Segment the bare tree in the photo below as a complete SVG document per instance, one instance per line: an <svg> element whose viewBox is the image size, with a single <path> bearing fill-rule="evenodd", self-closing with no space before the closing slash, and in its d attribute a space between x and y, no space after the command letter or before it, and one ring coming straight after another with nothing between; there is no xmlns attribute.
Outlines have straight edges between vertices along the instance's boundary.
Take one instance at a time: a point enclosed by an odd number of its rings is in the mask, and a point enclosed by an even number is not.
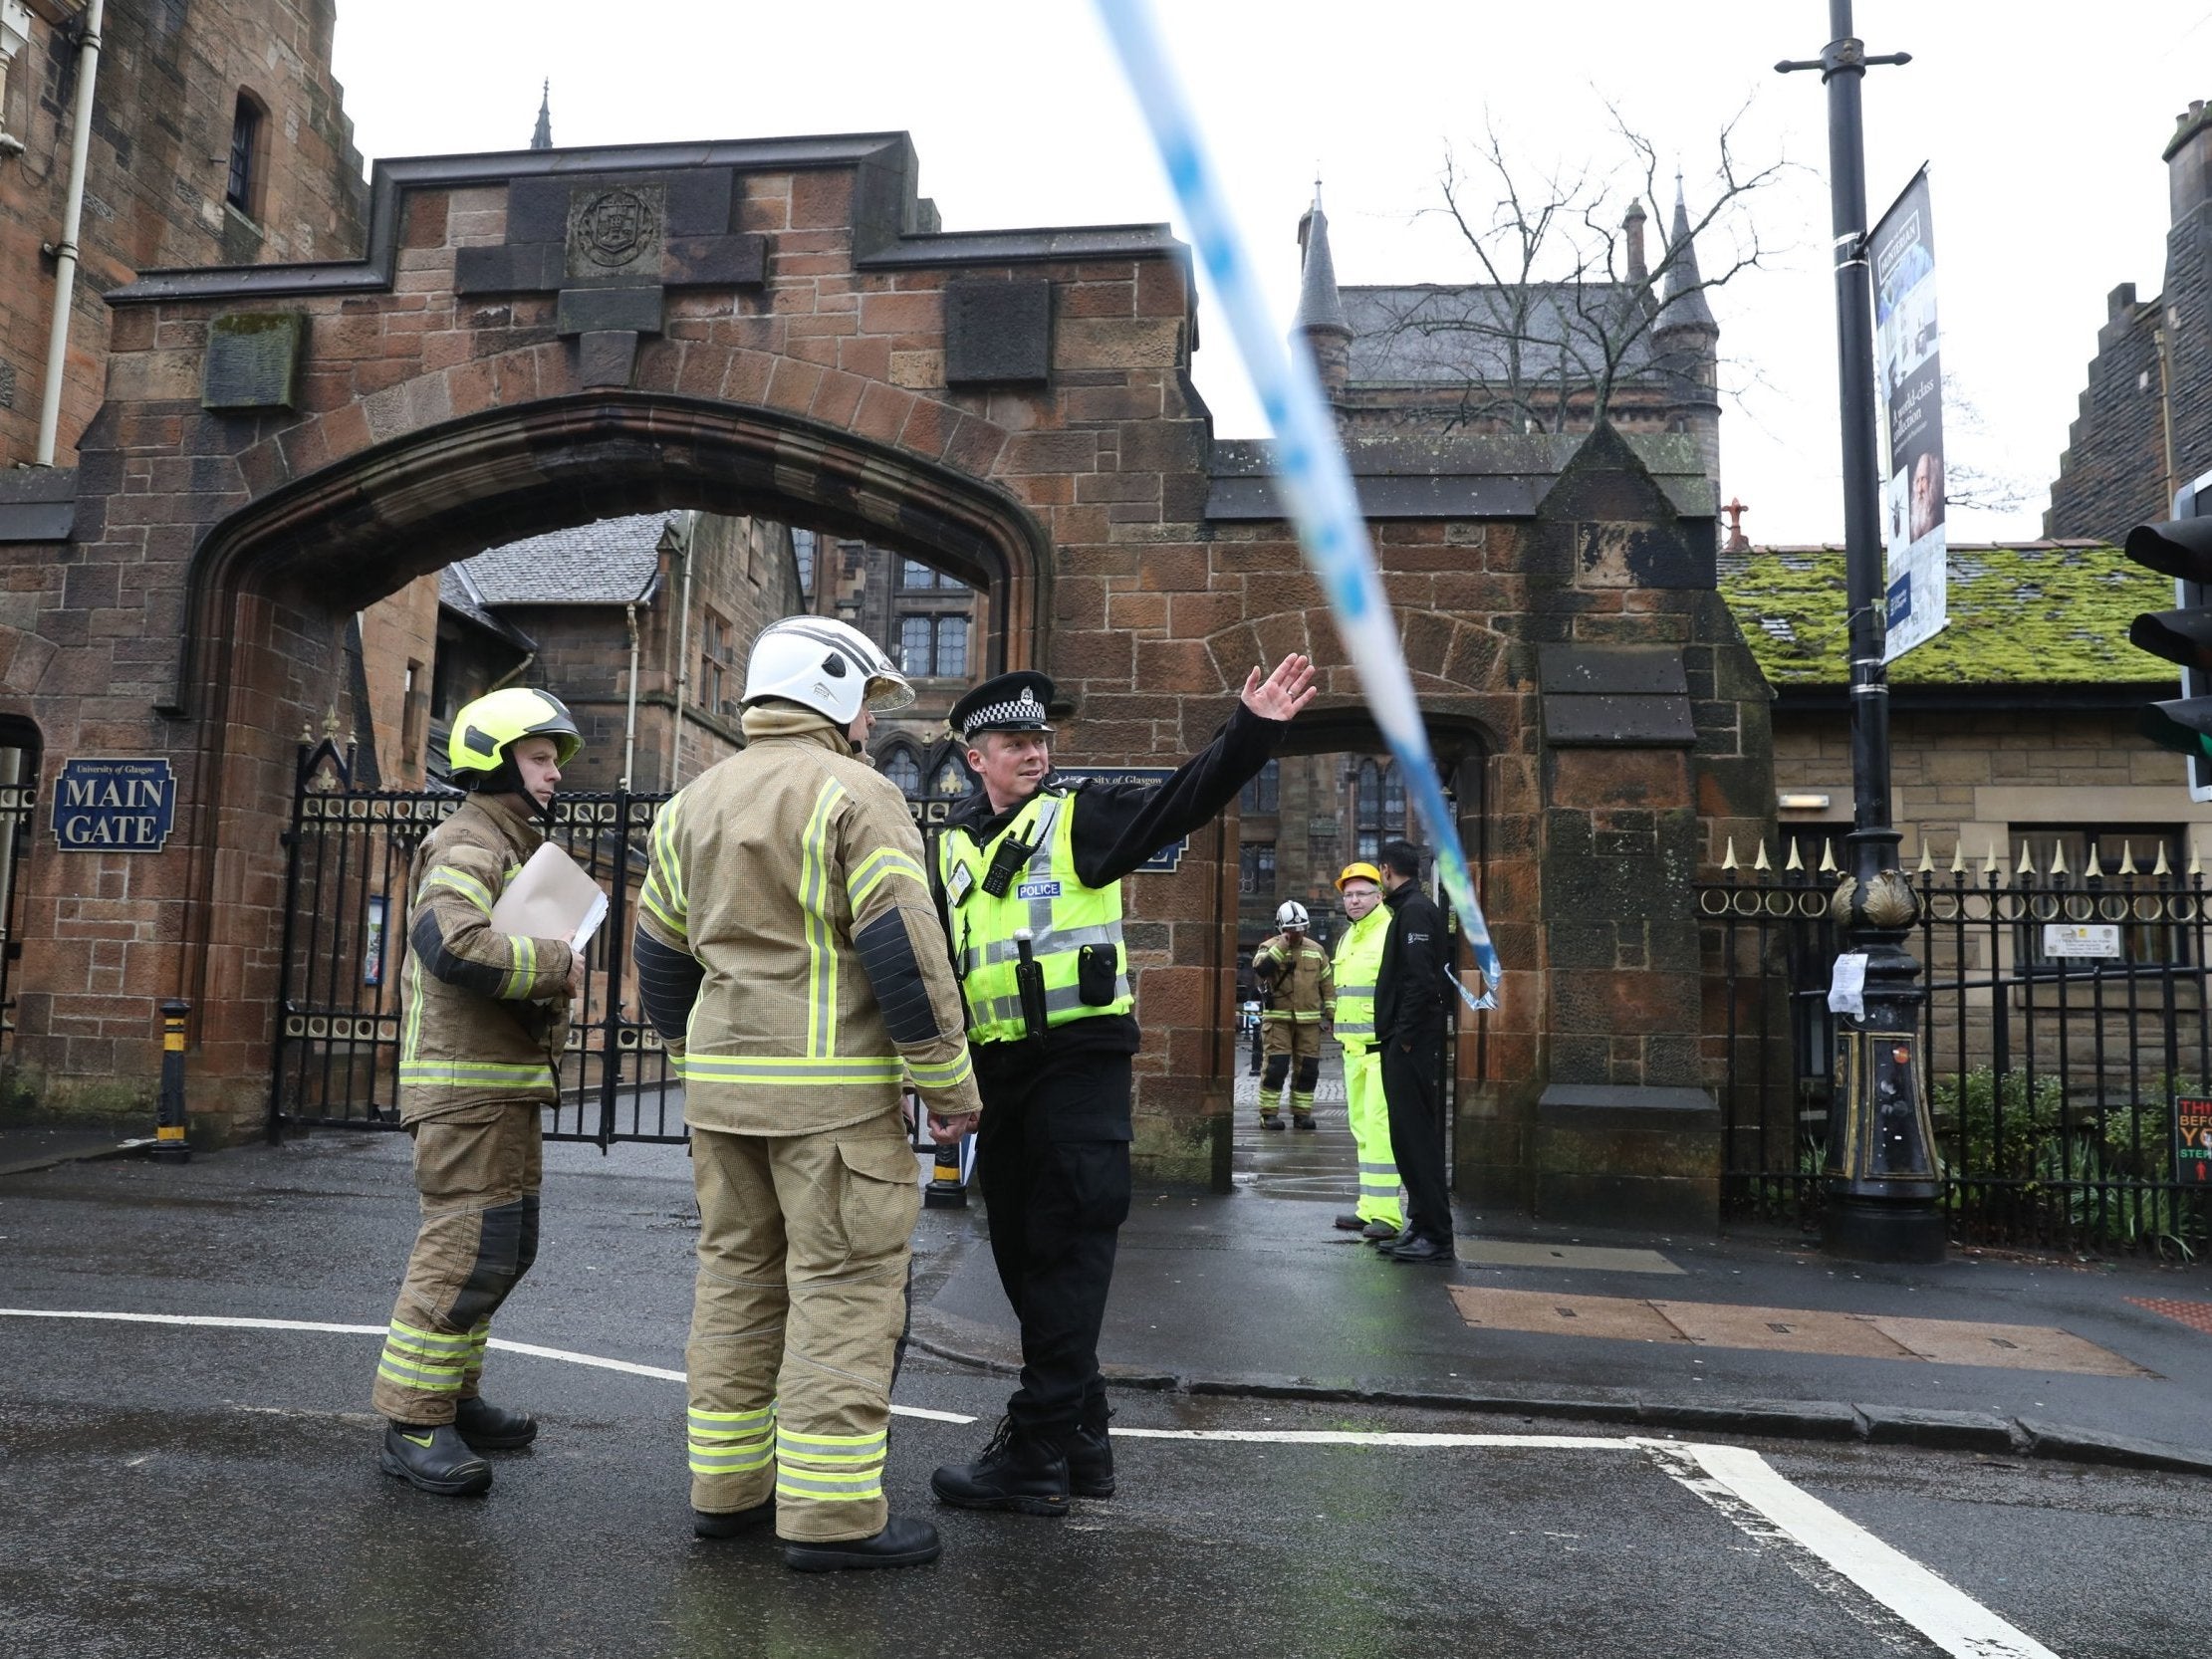
<svg viewBox="0 0 2212 1659"><path fill-rule="evenodd" d="M1662 170L1657 148L1608 105L1605 110L1620 152L1609 166L1582 163L1545 171L1515 161L1489 119L1471 161L1447 151L1439 180L1442 206L1472 255L1483 280L1473 285L1431 285L1385 292L1381 336L1424 379L1457 380L1458 404L1448 423L1555 432L1593 425L1610 412L1624 383L1658 368L1652 338L1665 299L1702 295L1770 262L1779 249L1762 241L1751 201L1792 167L1784 158L1748 165L1736 151L1740 112L1718 132L1715 174L1686 219L1693 254L1665 233L1673 205L1660 197ZM1630 202L1641 203L1655 228L1656 258L1647 259L1627 221Z"/></svg>

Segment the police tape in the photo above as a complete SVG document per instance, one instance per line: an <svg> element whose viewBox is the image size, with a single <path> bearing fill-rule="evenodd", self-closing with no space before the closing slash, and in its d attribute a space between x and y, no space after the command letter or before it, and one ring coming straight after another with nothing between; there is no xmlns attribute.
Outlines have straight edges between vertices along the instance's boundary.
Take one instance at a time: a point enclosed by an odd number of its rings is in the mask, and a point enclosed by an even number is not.
<svg viewBox="0 0 2212 1659"><path fill-rule="evenodd" d="M1502 971L1436 768L1349 469L1311 359L1288 349L1272 319L1232 221L1219 175L1213 170L1145 0L1095 0L1152 133L1197 253L1216 291L1276 440L1275 487L1296 530L1308 564L1323 588L1371 714L1404 779L1409 798L1436 840L1438 873L1460 919L1485 988L1478 998L1452 975L1451 982L1471 1009L1496 1008Z"/></svg>

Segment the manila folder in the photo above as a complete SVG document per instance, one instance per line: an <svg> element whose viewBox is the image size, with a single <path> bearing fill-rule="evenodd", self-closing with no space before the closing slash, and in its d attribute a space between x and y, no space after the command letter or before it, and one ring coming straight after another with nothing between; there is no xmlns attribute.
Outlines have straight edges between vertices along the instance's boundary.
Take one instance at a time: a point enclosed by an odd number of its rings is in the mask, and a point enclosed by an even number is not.
<svg viewBox="0 0 2212 1659"><path fill-rule="evenodd" d="M503 934L567 940L580 951L602 924L608 909L608 898L598 884L559 846L549 841L540 846L506 885L489 917L493 928Z"/></svg>

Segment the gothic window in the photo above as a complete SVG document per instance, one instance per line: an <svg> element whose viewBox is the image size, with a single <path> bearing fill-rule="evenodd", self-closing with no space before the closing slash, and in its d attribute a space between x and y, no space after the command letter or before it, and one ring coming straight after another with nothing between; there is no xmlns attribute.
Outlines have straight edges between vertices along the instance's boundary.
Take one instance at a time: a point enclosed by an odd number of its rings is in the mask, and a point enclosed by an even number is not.
<svg viewBox="0 0 2212 1659"><path fill-rule="evenodd" d="M816 532L806 529L793 529L792 534L793 549L797 570L801 596L811 596L814 585L814 572L816 553Z"/></svg>
<svg viewBox="0 0 2212 1659"><path fill-rule="evenodd" d="M912 750L902 745L888 748L881 757L880 765L883 775L909 799L919 796L921 788L921 769L919 761Z"/></svg>
<svg viewBox="0 0 2212 1659"><path fill-rule="evenodd" d="M1240 894L1247 896L1273 897L1276 881L1276 843L1269 841L1244 842L1240 848Z"/></svg>
<svg viewBox="0 0 2212 1659"><path fill-rule="evenodd" d="M260 182L257 176L263 112L251 94L241 91L236 100L229 154L226 200L233 208L250 218L256 217L256 196Z"/></svg>
<svg viewBox="0 0 2212 1659"><path fill-rule="evenodd" d="M951 582L929 567L915 560L905 559L900 562L898 581L900 589L907 592L932 590L942 585L949 586Z"/></svg>
<svg viewBox="0 0 2212 1659"><path fill-rule="evenodd" d="M959 758L949 755L938 769L934 787L935 793L942 798L955 798L968 794L970 787L970 778Z"/></svg>
<svg viewBox="0 0 2212 1659"><path fill-rule="evenodd" d="M1403 782L1393 763L1385 765L1382 771L1381 801L1382 830L1385 835L1393 838L1403 836L1406 829L1406 802Z"/></svg>
<svg viewBox="0 0 2212 1659"><path fill-rule="evenodd" d="M936 639L935 672L941 676L953 677L965 675L967 671L967 646L968 620L963 616L944 616L936 620Z"/></svg>
<svg viewBox="0 0 2212 1659"><path fill-rule="evenodd" d="M734 642L728 621L709 610L703 617L702 655L699 705L712 713L733 716L741 712L739 699L735 694L739 684L734 651Z"/></svg>
<svg viewBox="0 0 2212 1659"><path fill-rule="evenodd" d="M1278 759L1270 759L1259 773L1244 786L1240 799L1241 809L1249 814L1272 815L1279 811L1280 763Z"/></svg>
<svg viewBox="0 0 2212 1659"><path fill-rule="evenodd" d="M923 615L907 615L901 618L900 629L901 670L909 676L925 676L933 673L934 643L933 619Z"/></svg>

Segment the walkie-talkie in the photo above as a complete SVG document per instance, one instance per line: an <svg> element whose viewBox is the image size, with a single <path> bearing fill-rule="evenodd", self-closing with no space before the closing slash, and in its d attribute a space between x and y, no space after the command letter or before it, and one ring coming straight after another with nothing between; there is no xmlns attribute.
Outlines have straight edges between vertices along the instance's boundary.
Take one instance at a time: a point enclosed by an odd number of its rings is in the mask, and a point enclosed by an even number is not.
<svg viewBox="0 0 2212 1659"><path fill-rule="evenodd" d="M1035 846L1010 835L1001 840L981 883L982 891L993 897L1004 896L1016 875L1028 862L1036 850Z"/></svg>

